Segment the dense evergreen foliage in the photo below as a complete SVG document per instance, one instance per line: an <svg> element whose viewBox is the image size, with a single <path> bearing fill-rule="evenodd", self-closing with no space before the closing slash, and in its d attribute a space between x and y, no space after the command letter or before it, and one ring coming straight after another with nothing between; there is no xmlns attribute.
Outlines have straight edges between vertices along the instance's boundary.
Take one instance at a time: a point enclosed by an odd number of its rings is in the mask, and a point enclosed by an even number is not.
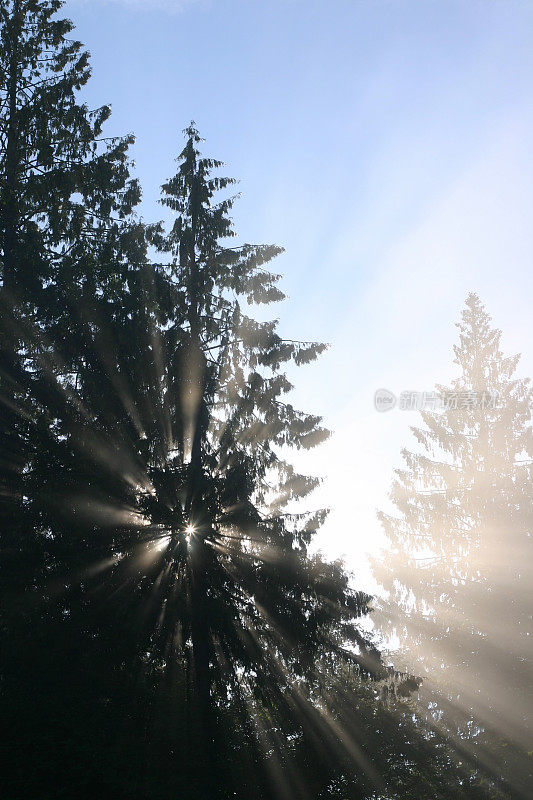
<svg viewBox="0 0 533 800"><path fill-rule="evenodd" d="M73 27L69 20L58 20L56 14L62 4L59 0L9 0L0 7L0 180L2 190L0 209L0 234L2 246L3 293L39 303L41 316L56 308L58 290L65 279L77 271L79 282L90 280L87 260L100 246L112 227L117 227L139 199L139 186L129 176L127 153L132 137L102 139L103 126L110 113L108 105L92 111L77 101L77 94L90 77L88 56L79 42L67 38Z"/></svg>

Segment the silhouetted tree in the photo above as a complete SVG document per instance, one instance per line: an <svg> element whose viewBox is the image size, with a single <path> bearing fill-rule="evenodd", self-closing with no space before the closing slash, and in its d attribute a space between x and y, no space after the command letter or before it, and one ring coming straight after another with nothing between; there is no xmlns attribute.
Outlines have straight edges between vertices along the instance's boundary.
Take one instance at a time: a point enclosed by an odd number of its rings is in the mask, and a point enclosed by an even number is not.
<svg viewBox="0 0 533 800"><path fill-rule="evenodd" d="M518 356L505 358L500 349L501 332L491 327L491 321L476 295L470 294L459 325L460 343L454 347L455 361L461 371L450 387L436 387L445 410L422 412L423 427L412 428L421 451L402 451L406 467L398 470L391 496L398 514L379 514L390 544L382 559L375 562L375 575L390 594L378 612L377 623L386 635L396 634L410 668L426 677L429 686L436 685L441 693L438 703L453 731L464 737L486 768L491 768L497 778L502 770L515 797L526 796L531 767L527 752L530 739L531 626L533 607L531 598L533 497L531 488L533 445L531 425L531 391L527 381L514 377ZM482 736L482 728L493 732Z"/></svg>
<svg viewBox="0 0 533 800"><path fill-rule="evenodd" d="M328 739L330 752L349 753L349 735L336 733L323 711L304 694L322 653L334 654L362 674L383 669L358 627L357 618L367 612L368 596L351 590L342 567L307 556L307 544L324 515L284 512L285 504L309 493L317 481L297 474L281 456L289 446L313 446L325 437L319 418L298 412L281 397L292 388L279 369L284 362L306 363L321 351L320 345L282 341L272 323L258 324L242 312L237 298L263 302L282 298L264 264L280 249L246 245L232 249L221 245L231 230L228 214L232 200L211 203L214 192L228 183L209 174L219 163L199 158L197 132L190 128L177 177L163 187L178 216L168 238L152 230L154 243L173 256L169 266L129 265L123 287L103 284L91 301L85 293L64 292L65 320L61 336L43 348L39 328L22 317L16 335L23 346L6 386L23 427L27 449L17 470L19 489L10 492L11 506L21 514L17 526L5 531L18 572L9 569L10 592L4 615L4 630L16 643L5 671L6 686L31 695L31 664L39 663L46 697L62 708L64 676L69 675L69 702L90 720L83 725L91 741L104 702L114 711L107 723L116 734L120 682L129 684L128 705L137 697L142 709L131 710L137 748L157 764L165 753L167 792L174 792L179 778L183 796L226 796L230 790L246 793L245 785L235 786L221 722L225 714L240 721L249 752L248 782L264 786L265 796L305 797L312 789L281 741L282 732L298 726L308 754ZM31 721L47 701L34 699L23 708ZM21 613L28 629L37 629L30 639L20 630ZM151 764L143 768L150 785L155 778ZM357 768L364 775L369 761L365 756ZM29 368L21 355L34 349ZM59 751L72 760L71 744ZM207 757L213 769L201 768ZM86 791L96 791L93 779Z"/></svg>
<svg viewBox="0 0 533 800"><path fill-rule="evenodd" d="M126 306L127 273L146 259L145 229L129 216L141 193L136 181L130 178L127 151L133 137L102 138L103 126L111 111L106 105L91 112L77 97L90 75L88 56L79 42L69 39L73 24L56 16L63 4L57 0L10 0L0 6L0 258L2 281L0 290L1 336L0 365L2 468L0 499L3 551L8 555L4 563L8 586L29 575L30 551L36 555L40 545L32 531L35 521L26 488L42 436L54 428L54 419L64 414L65 396L76 382L77 370L86 357L78 320L97 295L111 302L120 293L121 298L115 309ZM37 414L39 418L39 436L31 424ZM58 383L52 390L49 378Z"/></svg>
<svg viewBox="0 0 533 800"><path fill-rule="evenodd" d="M54 285L75 273L88 283L92 277L85 263L90 241L97 247L111 226L128 215L140 196L138 184L129 177L127 153L132 137L102 138L103 125L111 113L108 105L92 111L77 101L77 95L90 76L88 56L80 43L67 38L73 27L70 21L55 16L64 4L60 0L7 0L0 8L0 244L4 295L14 300L18 294L27 302L40 300L41 317L55 309Z"/></svg>

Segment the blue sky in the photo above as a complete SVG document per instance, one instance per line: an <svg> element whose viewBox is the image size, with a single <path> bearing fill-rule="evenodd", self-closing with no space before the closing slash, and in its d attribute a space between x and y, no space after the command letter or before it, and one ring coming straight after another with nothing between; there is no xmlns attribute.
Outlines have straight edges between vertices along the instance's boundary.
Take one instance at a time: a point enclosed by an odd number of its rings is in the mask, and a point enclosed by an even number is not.
<svg viewBox="0 0 533 800"><path fill-rule="evenodd" d="M274 311L286 336L330 341L329 353L299 374L294 398L310 411L322 413L335 434L323 449L304 458L302 465L327 477L317 499L334 509L319 542L330 555L346 554L347 563L369 581L362 559L381 542L374 508L384 507L393 467L399 463L399 448L410 443L409 426L418 422L414 413L396 411L381 416L372 409L375 388L428 390L452 376L452 346L457 337L454 325L469 290L477 291L503 333L507 352L523 352L520 374L533 376L533 224L533 3L523 0L207 0L69 0L66 9L77 25L77 35L92 53L93 78L86 92L90 104L112 103L111 133L136 133L135 166L144 188L143 213L148 221L165 216L156 203L160 184L172 174L183 128L194 118L206 140L206 152L227 162L227 174L240 178L243 196L235 208L236 228L245 241L283 244L287 252L277 262L289 300Z"/></svg>

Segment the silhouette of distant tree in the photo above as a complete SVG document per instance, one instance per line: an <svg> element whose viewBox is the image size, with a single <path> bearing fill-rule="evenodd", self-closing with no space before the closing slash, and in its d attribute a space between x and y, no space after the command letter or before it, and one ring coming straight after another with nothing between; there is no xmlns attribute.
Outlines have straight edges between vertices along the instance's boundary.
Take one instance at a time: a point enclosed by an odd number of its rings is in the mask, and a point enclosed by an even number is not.
<svg viewBox="0 0 533 800"><path fill-rule="evenodd" d="M447 721L467 740L483 764L506 779L514 797L526 797L531 779L530 736L532 657L531 642L533 557L531 529L533 523L531 393L528 381L514 377L519 356L505 357L500 348L500 336L475 293L469 295L459 324L460 342L453 348L460 373L450 387L437 386L446 410L422 412L423 427L412 428L421 449L417 452L403 451L405 468L397 470L391 496L398 513L380 515L390 545L382 558L374 561L375 575L390 594L378 611L377 624L386 635L396 634L409 666L439 688Z"/></svg>

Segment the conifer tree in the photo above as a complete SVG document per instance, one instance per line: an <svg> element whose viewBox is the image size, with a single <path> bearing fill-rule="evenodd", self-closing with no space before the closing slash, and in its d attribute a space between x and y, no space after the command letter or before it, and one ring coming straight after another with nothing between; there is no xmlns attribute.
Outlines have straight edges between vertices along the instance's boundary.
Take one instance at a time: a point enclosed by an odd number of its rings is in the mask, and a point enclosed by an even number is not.
<svg viewBox="0 0 533 800"><path fill-rule="evenodd" d="M103 138L103 127L110 114L109 105L92 110L78 100L78 93L90 77L89 57L80 42L68 38L73 26L71 21L56 17L63 4L62 0L8 0L0 6L0 255L2 270L4 303L19 297L22 302L41 302L41 315L56 309L55 284L74 274L91 285L91 276L80 265L87 260L88 251L98 246L111 227L127 216L139 198L138 184L130 178L126 154L133 137Z"/></svg>
<svg viewBox="0 0 533 800"><path fill-rule="evenodd" d="M500 348L501 332L494 328L477 295L470 294L459 325L460 341L453 349L460 372L450 387L437 386L445 411L423 411L423 426L412 429L420 448L417 452L402 451L406 467L397 471L391 495L397 514L379 514L390 544L382 559L375 562L375 575L390 594L378 613L377 624L387 636L396 633L410 668L424 677L428 686L436 686L441 694L438 703L454 733L466 737L485 768L492 768L497 778L503 773L515 797L526 796L531 766L527 755L531 708L528 698L532 672L531 627L533 608L531 603L533 496L531 488L533 445L531 426L531 391L528 381L514 377L519 356L505 357Z"/></svg>
<svg viewBox="0 0 533 800"><path fill-rule="evenodd" d="M2 542L6 552L13 552L12 541L33 543L28 504L23 502L25 481L38 439L32 436L28 420L40 413L42 420L62 411L61 393L67 391L85 357L76 322L84 308L104 293L109 303L121 293L116 309L126 305L127 274L146 259L145 230L129 214L141 195L136 181L130 178L127 151L133 137L103 138L103 127L111 112L107 105L91 111L78 98L90 75L89 57L80 43L69 38L73 23L57 16L63 4L60 0L9 0L0 6L0 275L0 396L3 402L0 423L2 465L0 515L3 523ZM61 391L50 394L42 380L45 373L61 381ZM32 396L33 402L25 417L19 412ZM10 561L10 578L19 573Z"/></svg>
<svg viewBox="0 0 533 800"><path fill-rule="evenodd" d="M22 577L13 589L4 613L4 629L17 643L4 674L13 696L28 691L30 664L38 663L47 679L45 698L60 697L66 673L74 686L86 687L76 700L86 716L85 696L97 710L105 700L117 713L115 685L128 679L133 697L159 696L160 712L141 722L135 710L136 745L152 753L155 764L165 756L166 779L175 793L179 775L182 797L225 797L232 787L246 796L245 785L237 786L222 724L228 714L242 728L238 745L252 763L246 779L263 786L263 797L305 797L311 771L294 770L316 753L327 744L330 754L351 751L349 734L340 735L307 691L324 653L349 665L361 675L380 672L379 657L359 629L358 618L368 611L368 596L351 589L341 566L307 555L307 546L324 513L296 513L286 504L309 494L317 481L296 473L282 457L289 447L312 447L326 436L318 417L297 412L283 397L292 388L279 367L286 362L306 363L323 348L313 343L286 342L276 333L276 323L258 323L242 312L240 302L278 301L277 277L263 267L280 249L257 246L225 247L224 241L232 233L229 212L233 199L215 200L214 195L231 183L210 174L220 163L200 157L198 133L189 127L178 175L164 186L164 199L176 212L176 221L168 237L153 231L153 241L163 252L170 252L172 263L154 268L145 264L129 270L127 284L113 295L110 289L79 307L74 296L65 296L66 314L71 320L74 379L55 366L63 341L56 341L51 360L39 354L29 378L23 368L16 374L17 414L26 426L25 441L30 443L15 504L23 514L26 547L9 540ZM281 744L284 733L305 741L303 763ZM351 765L373 786L377 773L363 755ZM21 630L18 613L22 604L25 622L38 620L39 635L31 640ZM144 738L145 723L159 743L156 753ZM30 719L46 700L37 700L24 708ZM207 758L214 769L201 768Z"/></svg>

